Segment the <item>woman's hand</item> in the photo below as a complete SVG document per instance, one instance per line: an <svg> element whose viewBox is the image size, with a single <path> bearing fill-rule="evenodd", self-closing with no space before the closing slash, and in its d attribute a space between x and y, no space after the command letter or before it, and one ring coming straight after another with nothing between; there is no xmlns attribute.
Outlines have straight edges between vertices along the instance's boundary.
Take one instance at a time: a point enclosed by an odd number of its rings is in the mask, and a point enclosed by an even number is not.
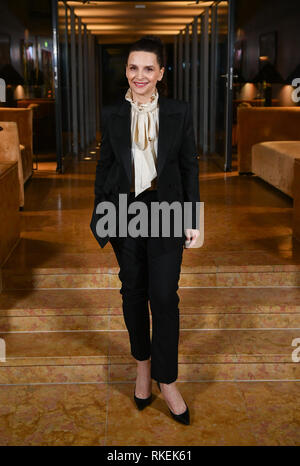
<svg viewBox="0 0 300 466"><path fill-rule="evenodd" d="M185 229L185 234L187 242L188 241L192 241L185 247L188 248L189 248L195 245L197 239L200 235L200 231L196 229Z"/></svg>

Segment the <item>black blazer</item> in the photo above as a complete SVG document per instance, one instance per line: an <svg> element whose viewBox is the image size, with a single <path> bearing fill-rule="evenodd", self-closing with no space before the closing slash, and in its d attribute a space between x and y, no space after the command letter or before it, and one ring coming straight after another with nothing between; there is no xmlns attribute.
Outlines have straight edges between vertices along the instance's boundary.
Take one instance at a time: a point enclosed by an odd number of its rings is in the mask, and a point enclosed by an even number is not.
<svg viewBox="0 0 300 466"><path fill-rule="evenodd" d="M199 165L190 105L186 102L159 95L158 101L159 107L159 128L157 154L157 187L158 201L176 202L193 201L193 221L190 227L196 229L196 202L200 202L199 183ZM96 224L102 214L96 214L96 205L103 200L109 200L117 206L119 193L130 193L132 169L131 164L131 103L124 98L122 102L106 109L102 130L102 137L100 149L100 157L96 168L95 191L95 202L90 227L99 244L103 248L109 240L108 236L101 238L96 234ZM171 238L163 238L170 242ZM185 238L183 234L183 243Z"/></svg>

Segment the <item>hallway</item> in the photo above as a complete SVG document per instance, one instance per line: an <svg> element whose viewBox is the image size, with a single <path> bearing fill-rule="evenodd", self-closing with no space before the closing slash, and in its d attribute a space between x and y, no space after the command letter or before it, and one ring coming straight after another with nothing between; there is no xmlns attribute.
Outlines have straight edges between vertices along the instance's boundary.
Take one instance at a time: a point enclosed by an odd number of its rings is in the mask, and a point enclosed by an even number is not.
<svg viewBox="0 0 300 466"><path fill-rule="evenodd" d="M237 171L224 173L203 157L200 161L200 196L205 205L205 240L202 248L185 250L179 289L181 321L178 382L182 394L190 406L191 426L178 425L169 416L167 407L153 382L154 403L143 412L136 411L133 400L135 376L135 363L129 351L129 342L122 315L117 263L110 244L101 250L88 227L92 210L95 161L75 163L70 171L60 175L45 171L35 172L26 187L25 208L22 213L21 240L2 269L2 292L0 296L0 337L6 341L6 362L0 362L0 445L299 445L299 397L300 365L292 361L292 339L300 337L300 244L291 238L292 199L255 177L239 176Z"/></svg>

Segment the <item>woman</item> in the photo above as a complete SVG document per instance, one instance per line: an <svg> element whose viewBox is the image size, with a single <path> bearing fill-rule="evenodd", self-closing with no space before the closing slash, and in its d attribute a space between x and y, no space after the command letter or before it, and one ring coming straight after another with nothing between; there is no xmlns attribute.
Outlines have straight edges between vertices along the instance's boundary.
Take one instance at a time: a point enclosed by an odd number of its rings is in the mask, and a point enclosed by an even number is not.
<svg viewBox="0 0 300 466"><path fill-rule="evenodd" d="M129 334L132 355L137 361L137 374L134 397L137 407L141 410L152 402L151 386L153 377L156 381L174 419L185 424L189 424L189 410L175 383L178 374L179 298L177 294L184 242L191 242L185 247L192 247L200 234L196 220L196 211L199 201L198 160L191 114L189 105L185 102L165 97L161 91L161 82L164 74L162 41L154 36L145 36L130 46L127 59L126 72L129 86L122 104L110 107L104 122L99 161L97 165L95 185L95 204L90 227L102 248L110 240L119 265L124 318ZM192 223L181 230L181 236L175 235L172 224L169 236L163 236L160 226L158 237L151 236L151 224L153 217L148 217L148 236L120 235L119 228L122 218L117 215L115 234L99 235L98 221L102 218L97 207L103 201L112 201L119 213L121 209L119 194L127 194L128 206L135 201L143 202L150 212L151 204L164 201L168 203L189 201L192 208ZM150 336L148 299L150 303L152 318L152 342ZM129 213L126 225L134 218Z"/></svg>

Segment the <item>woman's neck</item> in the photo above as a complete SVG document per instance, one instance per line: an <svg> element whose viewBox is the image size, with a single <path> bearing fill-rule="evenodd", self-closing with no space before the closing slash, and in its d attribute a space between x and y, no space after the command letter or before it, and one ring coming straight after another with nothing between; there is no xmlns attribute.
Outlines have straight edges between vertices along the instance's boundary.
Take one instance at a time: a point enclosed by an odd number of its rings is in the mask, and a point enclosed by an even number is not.
<svg viewBox="0 0 300 466"><path fill-rule="evenodd" d="M151 102L151 98L153 94L154 90L152 90L151 94L148 96L141 96L137 94L136 94L131 90L132 95L132 99L137 105L150 103Z"/></svg>

